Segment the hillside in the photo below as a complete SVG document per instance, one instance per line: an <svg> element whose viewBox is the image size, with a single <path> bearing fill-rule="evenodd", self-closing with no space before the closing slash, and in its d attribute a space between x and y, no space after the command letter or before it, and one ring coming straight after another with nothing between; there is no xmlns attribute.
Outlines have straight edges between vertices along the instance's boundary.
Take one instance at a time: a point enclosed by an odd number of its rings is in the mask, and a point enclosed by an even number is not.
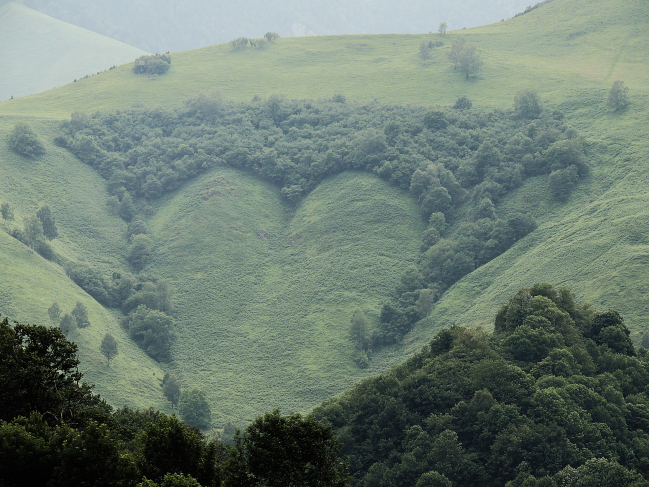
<svg viewBox="0 0 649 487"><path fill-rule="evenodd" d="M461 95L469 96L475 107L512 108L514 94L521 89L536 89L549 109L562 109L568 122L585 137L591 174L579 182L567 203L554 203L548 196L547 179L534 177L496 207L504 215L512 208L532 212L540 227L501 256L462 279L442 297L432 313L405 341L408 345L388 349L376 358L377 371L421 348L440 327L455 323L490 326L488 319L516 289L541 281L570 286L581 300L592 302L599 309L614 307L624 315L636 341L645 329L646 303L643 291L647 277L647 183L649 91L648 10L644 2L557 0L527 14L490 26L450 33L425 64L416 56L421 39L437 39L436 35L347 36L282 39L259 50L234 51L227 44L173 54L170 72L154 79L135 76L127 65L55 90L0 104L0 131L6 135L18 117L29 119L48 144L51 165L63 160L70 173L91 170L54 145L54 121L68 119L73 110L125 109L134 106L179 105L202 90L220 88L225 98L240 101L277 94L292 98L329 98L338 92L349 100L420 105L451 105ZM303 284L312 272L305 251L315 266L320 251L312 242L300 241L286 253L286 238L298 232L307 235L318 227L301 216L334 199L352 177L361 177L365 184L384 184L361 176L341 175L314 191L292 215L280 204L276 188L253 184L247 176L214 172L162 199L150 221L157 253L151 269L175 281L181 337L192 338L172 351L177 362L163 368L177 373L189 384L209 384L213 407L226 419L234 416L233 408L249 407L238 418L249 418L256 408L272 405L303 410L359 377L350 363L341 364L335 381L328 364L338 360L335 340L343 341L343 334L328 334L327 322L343 329L359 297L332 297L314 304ZM296 296L291 307L306 303L315 310L301 310L295 323L310 315L327 345L327 364L299 354L288 347L286 356L272 356L279 365L268 377L285 368L297 381L279 385L277 375L267 380L273 387L265 392L253 380L259 369L238 378L241 361L214 366L194 362L199 345L222 351L230 344L238 343L229 353L248 364L255 363L254 352L269 353L263 348L246 349L252 342L257 347L274 315L286 318L285 290ZM47 200L61 219L60 253L78 252L106 270L125 266L118 247L126 245L123 222L107 214L120 238L106 247L101 236L79 232L74 221L67 222L56 179L35 179L26 198L24 190L8 181L3 199L13 200L25 215ZM232 233L210 235L199 222L212 221L214 201L193 208L203 186L218 177L254 195L267 214L256 215L257 206L227 201L232 213L225 228ZM460 35L477 44L485 64L477 79L466 81L445 58L452 38ZM242 300L246 326L235 334L221 328L193 330L204 320L202 313L216 314L215 323L230 323L235 309L227 296ZM623 79L630 90L631 104L620 113L605 110L607 92L615 79ZM219 271L194 284L182 268L190 262L210 263ZM219 260L219 251L237 251L242 259L253 259L252 270ZM386 288L380 286L364 291L362 301L369 315ZM106 195L98 191L83 193L102 214ZM269 284L247 304L246 293L261 277ZM197 310L190 295L208 296L209 307ZM295 283L278 285L284 272L296 273ZM279 235L277 242L254 236L260 230ZM46 309L20 320L44 322ZM12 172L0 177L21 179L18 159ZM189 230L176 236L170 233L180 221ZM5 309L21 310L15 293ZM330 244L346 245L345 230ZM125 399L118 387L108 387L115 398ZM238 237L250 243L250 247L235 247ZM417 248L412 233L404 248ZM403 193L399 204L404 209L410 198ZM241 284L227 276L248 275ZM311 384L300 368L311 369ZM335 274L340 264L332 263L330 272ZM198 345L203 332L210 339ZM332 313L332 302L343 303ZM228 404L224 412L217 401ZM399 272L387 269L395 279ZM3 162L14 157L4 153ZM25 302L32 291L23 292Z"/></svg>
<svg viewBox="0 0 649 487"><path fill-rule="evenodd" d="M21 4L12 2L0 7L0 63L3 67L3 73L0 79L0 101L20 97L47 90L70 83L74 80L106 70L113 66L131 61L146 53L141 50L120 42L73 25L57 20Z"/></svg>

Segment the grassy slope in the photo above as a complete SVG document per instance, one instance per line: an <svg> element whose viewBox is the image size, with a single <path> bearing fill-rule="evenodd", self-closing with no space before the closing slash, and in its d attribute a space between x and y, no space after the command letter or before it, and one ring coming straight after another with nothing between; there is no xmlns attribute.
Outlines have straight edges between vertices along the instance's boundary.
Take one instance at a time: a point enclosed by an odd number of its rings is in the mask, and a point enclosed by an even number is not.
<svg viewBox="0 0 649 487"><path fill-rule="evenodd" d="M383 365L417 348L439 327L454 322L489 325L496 308L516 289L540 280L569 285L600 308L619 307L635 331L644 328L647 239L647 183L649 96L648 8L643 0L557 0L522 17L461 33L478 44L486 65L478 79L467 82L444 59L452 35L425 65L416 57L420 36L348 36L317 38L283 39L261 51L233 52L227 45L174 54L170 73L154 80L133 75L128 65L50 92L0 104L2 121L8 128L12 116L62 119L75 109L125 108L137 103L174 105L204 89L220 87L227 98L240 100L277 93L292 97L330 97L335 91L345 94L348 99L420 104L450 104L460 95L467 95L478 105L509 108L516 90L534 87L550 107L559 106L587 139L592 174L581 182L567 204L550 203L543 177L529 182L498 208L503 213L509 208L530 209L540 222L540 228L502 256L462 280L440 302L429 321L419 326L402 348L391 350ZM251 201L228 210L243 230L225 222L229 237L190 231L192 218L210 222L206 208L191 210L190 189L180 191L161 206L152 224L160 253L153 269L177 280L182 337L200 342L200 335L192 331L204 315L216 311L223 323L245 323L227 330L214 326L209 331L216 355L226 330L229 342L252 346L254 351L267 351L262 341L272 332L265 309L272 309L287 316L284 289L295 292L295 303L303 301L302 285L279 287L284 269L299 270L297 284L309 277L308 260L290 260L304 240L299 240L288 252L272 239L273 234L289 236L299 217L315 200L313 194L292 220L277 200L274 188L248 185L244 176L229 175L228 183L266 202L252 211ZM175 369L188 384L205 384L219 401L232 396L218 412L227 417L233 408L260 407L267 389L275 388L271 373L257 366L240 379L238 366L223 365L224 372L211 378L211 361L197 356L187 365L179 357L193 354L192 347L179 341L174 352L179 360ZM325 376L318 391L311 382L281 384L279 406L312 404L316 395L328 393L355 377L351 375L335 383ZM608 89L615 79L624 79L631 90L632 104L622 113L607 113L604 105ZM354 299L349 298L339 312L328 302L313 302L313 323L345 324ZM189 262L210 262L220 271L199 282L185 282L179 264L170 259L172 252ZM272 355L270 360L297 371L302 365L327 376L314 356L300 357L289 348L287 356ZM220 242L242 259L252 259L260 265L249 267L200 252L204 246L212 250ZM166 229L176 220L183 221L190 251L173 246ZM186 297L185 287L214 301L203 311ZM253 380L255 373L265 378L242 394L237 383ZM263 240L255 236L260 220L271 238ZM248 249L232 243L250 237L254 243ZM256 355L244 348L230 351L237 357ZM239 284L226 277L241 272L245 279ZM93 249L92 243L74 240L82 249ZM294 323L309 322L309 315L301 314ZM203 377L189 373L196 368L206 371ZM255 286L258 276L271 286ZM375 298L368 293L367 312ZM240 302L242 321L235 320ZM223 296L234 296L238 301L226 302ZM249 408L238 417L250 417Z"/></svg>
<svg viewBox="0 0 649 487"><path fill-rule="evenodd" d="M356 305L364 309L371 322L376 322L380 300L394 287L404 265L416 257L423 223L416 206L407 194L391 188L378 178L362 173L346 173L323 182L295 211L282 203L277 188L234 170L218 169L190 184L183 192L166 199L151 224L157 248L153 269L170 279L177 291L179 339L173 350L174 370L186 386L203 386L215 406L216 420L251 418L278 405L291 410L303 411L344 388L349 382L384 369L377 361L375 370L360 371L351 360L354 350L348 338L349 319Z"/></svg>
<svg viewBox="0 0 649 487"><path fill-rule="evenodd" d="M80 345L81 366L89 382L101 384L99 392L116 406L127 405L141 407L152 405L159 408L167 407L157 380L163 374L162 369L130 341L120 326L118 318L104 308L71 281L59 266L29 252L27 247L5 233L0 231L0 274L3 278L0 290L0 312L5 316L26 323L49 324L47 309L56 300L65 312L70 312L78 300L83 302L89 310L91 326L70 337ZM9 151L5 143L0 144L0 186L3 190L0 200L10 202L15 212L15 221L1 224L22 227L22 217L34 213L40 204L48 204L56 217L59 237L52 242L55 252L68 259L85 260L99 267L105 274L126 267L123 257L126 249L125 232L127 227L121 219L109 213L104 203L107 196L104 183L95 171L81 163L65 151L51 143L56 128L53 122L32 122L32 126L41 136L47 151L46 155L36 161L28 160ZM108 369L98 348L106 332L111 332L119 342L119 354ZM0 140L4 140L12 125L12 120L0 120Z"/></svg>
<svg viewBox="0 0 649 487"><path fill-rule="evenodd" d="M112 66L131 61L145 53L141 50L95 33L55 19L17 3L10 3L0 7L0 66L3 66L0 82L0 101L43 91L72 82L76 78L81 78L107 69Z"/></svg>

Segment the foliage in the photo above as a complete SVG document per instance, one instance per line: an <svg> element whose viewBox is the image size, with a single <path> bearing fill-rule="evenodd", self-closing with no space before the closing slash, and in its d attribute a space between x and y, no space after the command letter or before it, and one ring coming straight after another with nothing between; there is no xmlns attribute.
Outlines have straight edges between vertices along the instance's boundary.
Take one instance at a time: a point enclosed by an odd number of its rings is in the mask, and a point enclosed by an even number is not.
<svg viewBox="0 0 649 487"><path fill-rule="evenodd" d="M173 375L166 374L164 378L162 383L163 391L164 396L170 401L173 407L177 407L180 399L181 391L181 385L176 376L172 374Z"/></svg>
<svg viewBox="0 0 649 487"><path fill-rule="evenodd" d="M235 437L235 446L231 452L226 469L225 487L244 486L265 486L269 487L300 486L308 487L329 486L347 486L347 466L345 461L340 462L338 455L341 447L333 433L331 426L320 423L311 415L304 417L297 413L283 417L277 409L272 412L257 417L245 430L243 434L237 433Z"/></svg>
<svg viewBox="0 0 649 487"><path fill-rule="evenodd" d="M535 119L539 117L542 111L538 94L534 91L528 90L523 91L519 91L514 98L514 105L516 116L522 119Z"/></svg>
<svg viewBox="0 0 649 487"><path fill-rule="evenodd" d="M20 154L31 158L35 158L45 153L45 148L34 131L31 126L24 122L17 122L14 126L9 136L8 141L9 147L16 152Z"/></svg>
<svg viewBox="0 0 649 487"><path fill-rule="evenodd" d="M181 391L178 405L179 413L185 423L199 428L205 430L210 428L212 420L211 415L211 410L207 401L204 391L197 388Z"/></svg>
<svg viewBox="0 0 649 487"><path fill-rule="evenodd" d="M367 326L367 320L363 312L360 308L355 308L351 318L351 323L350 334L358 349L360 351L366 350L367 346L366 342L368 333Z"/></svg>
<svg viewBox="0 0 649 487"><path fill-rule="evenodd" d="M541 283L519 291L496 313L494 335L457 326L441 331L420 353L381 376L363 382L337 398L328 400L314 412L316 417L331 423L344 446L342 452L349 455L353 485L479 485L483 486L562 485L594 485L595 478L604 485L647 485L649 436L641 425L648 418L649 404L645 390L649 383L647 355L637 356L621 316L613 310L598 312L588 305L576 303L570 290Z"/></svg>
<svg viewBox="0 0 649 487"><path fill-rule="evenodd" d="M463 46L458 58L456 66L466 75L466 79L469 79L470 75L474 75L481 69L484 64L477 50L477 45L470 43L468 43Z"/></svg>
<svg viewBox="0 0 649 487"><path fill-rule="evenodd" d="M273 42L280 38L280 36L278 33L268 31L264 36L268 42Z"/></svg>
<svg viewBox="0 0 649 487"><path fill-rule="evenodd" d="M241 50L247 48L249 44L249 39L245 37L240 37L230 41L230 45L233 49L237 50Z"/></svg>
<svg viewBox="0 0 649 487"><path fill-rule="evenodd" d="M447 23L445 22L441 22L443 23L440 23L438 31L440 35L444 36L448 27Z"/></svg>
<svg viewBox="0 0 649 487"><path fill-rule="evenodd" d="M26 242L32 251L39 242L43 241L44 237L43 227L41 222L35 215L30 215L23 218L23 234L25 238Z"/></svg>
<svg viewBox="0 0 649 487"><path fill-rule="evenodd" d="M90 325L90 323L86 306L80 301L77 301L74 309L72 310L71 315L75 318L77 326L80 328L84 328Z"/></svg>
<svg viewBox="0 0 649 487"><path fill-rule="evenodd" d="M136 74L157 75L165 74L169 70L171 62L171 56L168 54L157 54L153 55L148 55L137 58L134 62L132 72Z"/></svg>
<svg viewBox="0 0 649 487"><path fill-rule="evenodd" d="M155 309L149 309L145 304L140 304L137 308L126 316L122 321L122 326L129 332L129 336L149 355L153 358L159 361L167 360L170 346L175 337L175 335L172 329L173 321L171 317L162 312Z"/></svg>
<svg viewBox="0 0 649 487"><path fill-rule="evenodd" d="M0 324L0 405L0 419L8 422L18 416L28 417L31 412L38 412L50 424L79 424L89 413L88 400L92 387L81 382L82 376L78 369L77 345L67 341L60 329L34 325L25 325L18 323L11 327L6 317Z"/></svg>
<svg viewBox="0 0 649 487"><path fill-rule="evenodd" d="M49 206L47 205L42 205L35 214L41 222L44 235L48 240L52 240L58 237L58 231L56 225L55 219Z"/></svg>
<svg viewBox="0 0 649 487"><path fill-rule="evenodd" d="M103 277L97 269L85 263L80 263L69 261L64 266L65 273L78 285L99 302L103 304L110 304L110 297L108 291L108 287Z"/></svg>
<svg viewBox="0 0 649 487"><path fill-rule="evenodd" d="M629 89L625 86L623 81L618 80L614 82L609 92L607 100L607 107L611 110L616 111L625 108L628 104L628 95Z"/></svg>
<svg viewBox="0 0 649 487"><path fill-rule="evenodd" d="M456 101L453 107L455 109L463 110L472 108L472 103L471 101L468 97L464 96L460 96Z"/></svg>
<svg viewBox="0 0 649 487"><path fill-rule="evenodd" d="M107 362L107 366L110 367L110 362L118 353L118 344L116 340L111 333L107 333L102 340L100 348L101 353L106 358Z"/></svg>
<svg viewBox="0 0 649 487"><path fill-rule="evenodd" d="M148 264L149 260L150 262L152 241L148 235L140 234L131 236L131 243L128 248L126 258L128 262L132 265L135 270L140 271Z"/></svg>
<svg viewBox="0 0 649 487"><path fill-rule="evenodd" d="M13 220L14 218L14 214L13 210L8 202L4 201L0 204L0 214L4 220L9 221Z"/></svg>

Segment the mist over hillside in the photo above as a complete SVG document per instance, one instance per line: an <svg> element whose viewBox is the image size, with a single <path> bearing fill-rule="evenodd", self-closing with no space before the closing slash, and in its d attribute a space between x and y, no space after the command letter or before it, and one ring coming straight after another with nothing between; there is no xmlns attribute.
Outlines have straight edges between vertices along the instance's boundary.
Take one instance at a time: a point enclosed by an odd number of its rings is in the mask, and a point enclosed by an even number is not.
<svg viewBox="0 0 649 487"><path fill-rule="evenodd" d="M441 22L447 22L449 29L454 30L493 23L513 16L530 4L529 0L437 0L433 1L415 0L396 2L385 0L368 0L360 2L337 0L326 2L315 0L310 1L286 0L270 2L247 0L240 2L212 2L205 0L145 0L134 2L119 0L104 2L97 0L24 0L24 4L53 17L107 36L151 52L181 51L226 42L241 36L260 37L269 31L278 32L282 37L314 35L408 33L435 32Z"/></svg>

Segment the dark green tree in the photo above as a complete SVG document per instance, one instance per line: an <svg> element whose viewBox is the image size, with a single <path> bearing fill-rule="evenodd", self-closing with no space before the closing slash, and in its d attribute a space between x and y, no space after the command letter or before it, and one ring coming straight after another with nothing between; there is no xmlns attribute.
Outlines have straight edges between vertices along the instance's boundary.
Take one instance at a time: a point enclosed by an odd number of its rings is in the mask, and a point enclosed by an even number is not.
<svg viewBox="0 0 649 487"><path fill-rule="evenodd" d="M106 333L101 343L100 350L107 360L107 366L110 367L110 362L118 353L118 344L116 340L111 333Z"/></svg>
<svg viewBox="0 0 649 487"><path fill-rule="evenodd" d="M152 241L148 235L140 234L136 234L131 239L131 243L128 248L126 257L129 263L138 271L144 269L150 260Z"/></svg>
<svg viewBox="0 0 649 487"><path fill-rule="evenodd" d="M77 300L75 307L70 314L75 318L76 323L79 328L85 328L90 325L90 323L86 306L81 302Z"/></svg>
<svg viewBox="0 0 649 487"><path fill-rule="evenodd" d="M181 395L181 385L176 376L166 374L163 380L163 393L166 398L170 401L173 407L178 407L179 400Z"/></svg>
<svg viewBox="0 0 649 487"><path fill-rule="evenodd" d="M618 80L614 82L609 92L607 100L607 107L611 110L616 111L622 109L628 105L628 95L629 89L625 86L623 81Z"/></svg>
<svg viewBox="0 0 649 487"><path fill-rule="evenodd" d="M178 410L183 421L191 426L195 426L205 430L210 428L212 419L211 414L211 410L204 391L198 388L193 388L190 390L182 391L179 398Z"/></svg>
<svg viewBox="0 0 649 487"><path fill-rule="evenodd" d="M460 96L456 101L453 107L454 109L463 110L472 108L472 103L471 101L468 97L464 96Z"/></svg>
<svg viewBox="0 0 649 487"><path fill-rule="evenodd" d="M23 231L26 242L30 249L33 251L38 244L45 239L44 238L43 227L41 221L37 217L33 215L25 216L23 220L24 227Z"/></svg>
<svg viewBox="0 0 649 487"><path fill-rule="evenodd" d="M32 128L26 122L19 122L15 124L9 136L8 142L11 149L18 153L31 158L34 158L45 153L45 148Z"/></svg>
<svg viewBox="0 0 649 487"><path fill-rule="evenodd" d="M514 102L514 109L517 117L523 119L535 119L539 117L542 111L538 94L534 91L530 90L523 90L525 91L520 91L515 95Z"/></svg>
<svg viewBox="0 0 649 487"><path fill-rule="evenodd" d="M59 324L60 329L67 338L70 333L76 331L77 327L76 319L69 313L65 313L61 318Z"/></svg>
<svg viewBox="0 0 649 487"><path fill-rule="evenodd" d="M11 328L6 317L0 324L0 394L0 420L9 421L18 416L28 417L31 412L38 412L51 424L77 424L81 421L92 387L81 382L82 374L78 369L77 345L66 340L59 328L34 325L25 325L17 323Z"/></svg>
<svg viewBox="0 0 649 487"><path fill-rule="evenodd" d="M13 220L14 218L14 214L13 210L8 202L2 202L0 205L0 215L1 213L3 219L7 221Z"/></svg>
<svg viewBox="0 0 649 487"><path fill-rule="evenodd" d="M148 423L145 427L144 432L139 435L136 441L138 452L136 462L143 476L156 482L161 482L166 474L181 474L195 478L203 487L217 487L221 486L220 475L217 462L221 454L221 447L212 442L206 442L197 430L186 425L174 416L160 415L156 421Z"/></svg>
<svg viewBox="0 0 649 487"><path fill-rule="evenodd" d="M36 215L42 223L43 232L45 236L48 240L52 240L58 237L58 231L56 226L55 219L48 205L42 205L36 213Z"/></svg>
<svg viewBox="0 0 649 487"><path fill-rule="evenodd" d="M144 305L139 305L136 309L127 316L122 322L123 326L127 329L131 338L149 355L158 361L168 358L169 349L174 338L174 334L172 330L173 321L171 317L160 311L148 308Z"/></svg>
<svg viewBox="0 0 649 487"><path fill-rule="evenodd" d="M136 214L136 210L130 193L125 192L120 203L119 208L119 214L121 218L127 222L129 222L133 219Z"/></svg>
<svg viewBox="0 0 649 487"><path fill-rule="evenodd" d="M347 461L338 457L341 447L332 431L331 426L320 423L311 415L304 417L297 413L282 417L278 409L257 418L246 428L245 433L235 435L235 447L226 466L224 487L247 486L284 487L342 487L348 484Z"/></svg>

